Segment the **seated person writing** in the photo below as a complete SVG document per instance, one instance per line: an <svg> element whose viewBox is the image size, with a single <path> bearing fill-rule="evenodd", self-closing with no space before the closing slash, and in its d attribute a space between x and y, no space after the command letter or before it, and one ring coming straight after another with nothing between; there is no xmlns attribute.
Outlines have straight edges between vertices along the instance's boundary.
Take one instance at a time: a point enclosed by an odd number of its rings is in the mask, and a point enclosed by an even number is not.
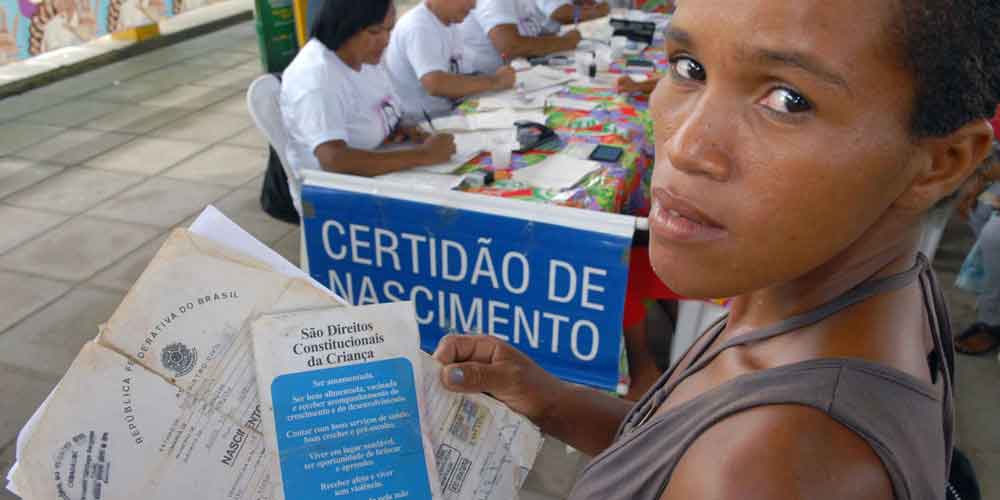
<svg viewBox="0 0 1000 500"><path fill-rule="evenodd" d="M706 331L637 404L557 380L508 343L489 335L445 337L434 356L444 364L440 380L454 392L486 392L534 421L546 433L596 457L579 477L570 500L807 499L919 500L944 498L954 443L954 352L947 308L927 259L918 253L926 212L964 183L993 147L989 119L1000 100L1000 5L994 0L943 2L933 0L681 0L665 36L671 67L650 98L656 165L651 179L650 260L658 276L677 293L692 298L730 297L729 314Z"/></svg>
<svg viewBox="0 0 1000 500"><path fill-rule="evenodd" d="M541 56L575 49L581 40L581 34L575 29L559 36L561 22L552 18L553 14L562 8L564 13L568 7L571 15L575 8L571 0L478 0L476 7L460 26L464 49L463 60L469 70L488 74L494 72L506 62L516 58ZM597 16L597 7L587 7L588 15Z"/></svg>
<svg viewBox="0 0 1000 500"><path fill-rule="evenodd" d="M448 134L428 136L415 127L402 126L400 106L386 71L379 64L395 21L395 10L391 0L325 0L309 40L284 73L280 98L282 118L290 137L286 157L293 169L319 169L340 173L373 176L424 165L447 162L455 151L454 138ZM393 151L376 151L383 143L409 140L416 143L415 148Z"/></svg>
<svg viewBox="0 0 1000 500"><path fill-rule="evenodd" d="M463 21L475 5L475 0L425 0L400 18L392 33L385 62L395 89L401 100L405 117L422 118L423 113L434 115L445 114L453 108L456 101L483 92L513 88L515 81L515 73L509 66L503 66L491 75L473 75L463 67L462 47L457 24Z"/></svg>

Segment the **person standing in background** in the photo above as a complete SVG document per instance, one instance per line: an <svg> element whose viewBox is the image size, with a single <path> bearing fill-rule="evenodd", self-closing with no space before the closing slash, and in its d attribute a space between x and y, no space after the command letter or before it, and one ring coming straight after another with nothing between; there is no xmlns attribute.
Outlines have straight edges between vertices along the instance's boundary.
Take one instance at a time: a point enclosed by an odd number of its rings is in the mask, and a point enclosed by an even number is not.
<svg viewBox="0 0 1000 500"><path fill-rule="evenodd" d="M959 207L960 216L967 220L977 239L977 245L984 274L982 287L976 292L977 302L977 321L957 336L955 340L956 349L959 353L974 355L984 354L994 351L1000 344L1000 153L998 144L994 142L994 153L979 169L971 182L969 188L964 191ZM996 124L1000 116L1000 112L993 122L997 133Z"/></svg>

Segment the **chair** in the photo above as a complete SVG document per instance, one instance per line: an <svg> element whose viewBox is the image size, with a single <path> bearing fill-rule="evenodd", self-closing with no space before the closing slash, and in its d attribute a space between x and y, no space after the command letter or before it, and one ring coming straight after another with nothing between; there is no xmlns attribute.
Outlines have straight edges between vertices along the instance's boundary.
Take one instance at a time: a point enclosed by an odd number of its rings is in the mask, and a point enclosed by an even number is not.
<svg viewBox="0 0 1000 500"><path fill-rule="evenodd" d="M279 101L281 82L277 77L271 74L265 74L254 80L249 87L247 95L247 103L250 114L256 126L265 136L278 155L288 181L290 193L296 210L301 214L301 200L302 176L286 161L285 153L289 137L282 120Z"/></svg>
<svg viewBox="0 0 1000 500"><path fill-rule="evenodd" d="M927 258L929 262L933 262L934 257L939 246L945 230L958 203L957 198L940 204L931 209L924 223L919 249Z"/></svg>

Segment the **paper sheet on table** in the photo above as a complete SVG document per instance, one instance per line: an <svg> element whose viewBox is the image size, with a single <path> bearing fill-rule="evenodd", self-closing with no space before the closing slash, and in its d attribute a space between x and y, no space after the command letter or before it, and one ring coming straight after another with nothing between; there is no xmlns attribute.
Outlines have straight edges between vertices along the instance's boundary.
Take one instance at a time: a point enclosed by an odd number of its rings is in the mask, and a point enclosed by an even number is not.
<svg viewBox="0 0 1000 500"><path fill-rule="evenodd" d="M508 108L518 110L523 110L540 109L544 108L545 102L544 96L539 93L529 93L522 96L518 95L516 91L510 90L483 96L478 98L478 111L484 111L502 109Z"/></svg>
<svg viewBox="0 0 1000 500"><path fill-rule="evenodd" d="M399 183L418 190L436 192L452 190L462 183L463 177L458 175L452 175L445 173L438 173L426 171L421 171L417 169L410 169L381 175L376 178Z"/></svg>
<svg viewBox="0 0 1000 500"><path fill-rule="evenodd" d="M505 130L514 128L514 123L519 120L526 120L545 123L545 114L539 110L517 110L506 108L500 110L469 114L464 116L460 115L455 115L433 119L434 126L437 131L455 133L475 131Z"/></svg>
<svg viewBox="0 0 1000 500"><path fill-rule="evenodd" d="M537 187L552 190L562 190L570 188L578 184L584 177L604 167L599 163L587 160L580 160L564 154L554 154L538 164L513 171L513 180Z"/></svg>
<svg viewBox="0 0 1000 500"><path fill-rule="evenodd" d="M550 88L557 87L572 80L572 76L563 71L541 65L533 67L529 70L516 73L516 86L522 88L524 92L531 93Z"/></svg>
<svg viewBox="0 0 1000 500"><path fill-rule="evenodd" d="M604 17L583 22L576 25L571 24L565 25L560 30L564 33L577 28L581 35L584 40L592 40L602 42L609 42L613 35L614 29L610 23L610 17Z"/></svg>
<svg viewBox="0 0 1000 500"><path fill-rule="evenodd" d="M563 97L549 97L546 101L547 105L552 107L569 109L590 112L597 108L602 103L595 101L590 101L578 99L574 99Z"/></svg>
<svg viewBox="0 0 1000 500"><path fill-rule="evenodd" d="M432 119L433 128L431 128L425 123L420 124L427 132L442 132L440 133L469 131L470 127L469 123L464 115L456 114L438 117Z"/></svg>
<svg viewBox="0 0 1000 500"><path fill-rule="evenodd" d="M342 301L310 280L296 278L302 273L212 208L193 224L216 240L186 231L174 231L95 341L86 345L58 386L18 435L17 463L10 473L8 488L29 500L55 498L62 494L78 499L172 499L182 494L192 498L270 499L275 484L269 452L262 438L247 324L258 313L341 306ZM537 448L507 448L512 455L503 460L530 464ZM260 261L242 252L261 255Z"/></svg>
<svg viewBox="0 0 1000 500"><path fill-rule="evenodd" d="M452 174L463 165L477 156L484 151L488 150L490 145L495 142L512 143L517 141L513 130L498 130L496 131L477 131L453 133L456 146L456 152L450 161L445 163L413 168L412 171L440 174Z"/></svg>

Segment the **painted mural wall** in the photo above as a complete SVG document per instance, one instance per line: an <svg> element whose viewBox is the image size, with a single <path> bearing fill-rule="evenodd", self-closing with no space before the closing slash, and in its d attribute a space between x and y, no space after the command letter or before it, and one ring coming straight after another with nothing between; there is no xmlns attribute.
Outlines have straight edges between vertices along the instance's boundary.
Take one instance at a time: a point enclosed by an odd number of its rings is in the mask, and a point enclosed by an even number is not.
<svg viewBox="0 0 1000 500"><path fill-rule="evenodd" d="M187 11L223 0L0 0L0 65L34 56L51 50L74 45L126 28L148 24Z"/></svg>

